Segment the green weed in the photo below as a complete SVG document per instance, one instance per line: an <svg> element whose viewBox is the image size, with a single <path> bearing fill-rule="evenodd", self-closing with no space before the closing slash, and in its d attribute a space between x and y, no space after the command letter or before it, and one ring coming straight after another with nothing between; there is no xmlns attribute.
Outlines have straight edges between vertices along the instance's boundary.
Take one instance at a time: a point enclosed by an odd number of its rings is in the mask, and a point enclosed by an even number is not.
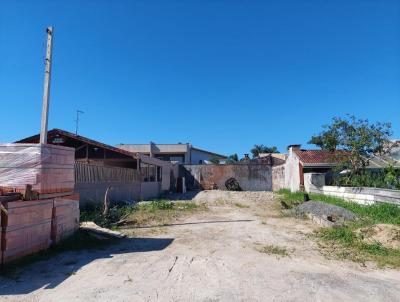
<svg viewBox="0 0 400 302"><path fill-rule="evenodd" d="M387 224L400 225L400 207L389 203L379 203L371 205L361 205L353 202L349 202L339 198L318 194L310 194L310 199L319 201L342 207L351 211L358 217L357 221L346 226L334 228L322 228L314 234L322 241L322 246L325 252L341 259L347 259L358 262L364 263L367 261L373 261L380 266L400 267L400 250L387 248L378 243L367 244L353 232L358 228L382 223ZM290 204L302 204L304 197L303 192L295 192L293 193L288 190L279 190L280 199Z"/></svg>

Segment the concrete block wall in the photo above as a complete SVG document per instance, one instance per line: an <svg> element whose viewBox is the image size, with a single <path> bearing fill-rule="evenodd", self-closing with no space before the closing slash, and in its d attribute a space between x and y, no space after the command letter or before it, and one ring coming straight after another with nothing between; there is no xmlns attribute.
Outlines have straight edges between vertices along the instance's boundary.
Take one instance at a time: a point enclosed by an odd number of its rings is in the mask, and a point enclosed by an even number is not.
<svg viewBox="0 0 400 302"><path fill-rule="evenodd" d="M142 182L141 185L140 199L145 200L151 199L158 198L161 192L161 183L159 182Z"/></svg>
<svg viewBox="0 0 400 302"><path fill-rule="evenodd" d="M108 197L109 202L137 201L142 200L151 199L159 197L162 191L162 182L141 182L130 182L126 183L120 182L109 182L81 183L75 183L75 192L79 193L80 197L80 206L85 207L91 204L103 204L106 190L110 185L112 190L109 190Z"/></svg>
<svg viewBox="0 0 400 302"><path fill-rule="evenodd" d="M283 164L284 165L276 166L272 167L272 187L273 191L277 191L285 188L285 165Z"/></svg>
<svg viewBox="0 0 400 302"><path fill-rule="evenodd" d="M368 205L381 202L386 202L394 204L400 205L400 190L393 190L376 188L362 187L347 187L329 186L325 186L325 179L324 174L320 173L304 173L305 181L305 188L306 192L317 193L340 198L360 204Z"/></svg>
<svg viewBox="0 0 400 302"><path fill-rule="evenodd" d="M101 204L104 202L105 192L110 185L113 188L109 191L108 198L109 202L134 201L141 200L141 182L137 182L77 182L75 185L75 192L80 193L80 203L83 208L89 204Z"/></svg>
<svg viewBox="0 0 400 302"><path fill-rule="evenodd" d="M180 176L185 177L185 181L187 189L217 189L226 190L225 183L229 178L235 178L243 190L248 191L272 191L272 171L271 166L263 164L233 164L231 165L180 165Z"/></svg>

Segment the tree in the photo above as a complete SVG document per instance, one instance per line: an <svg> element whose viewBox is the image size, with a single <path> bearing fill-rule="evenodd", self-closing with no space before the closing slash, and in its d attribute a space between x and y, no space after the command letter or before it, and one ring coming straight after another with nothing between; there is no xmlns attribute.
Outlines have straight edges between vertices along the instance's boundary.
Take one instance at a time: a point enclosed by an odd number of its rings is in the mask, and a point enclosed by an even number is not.
<svg viewBox="0 0 400 302"><path fill-rule="evenodd" d="M236 154L229 155L225 161L226 164L231 164L239 161L238 155L235 153Z"/></svg>
<svg viewBox="0 0 400 302"><path fill-rule="evenodd" d="M323 126L324 130L318 135L312 137L308 143L318 145L321 149L333 151L340 149L347 153L342 153L343 161L346 168L350 170L350 176L364 170L369 163L369 159L376 154L381 155L387 153L391 146L389 138L392 134L390 123L371 123L366 119L359 119L352 115L348 115L344 118L334 117L331 124Z"/></svg>
<svg viewBox="0 0 400 302"><path fill-rule="evenodd" d="M279 152L276 146L270 147L265 146L262 144L260 145L255 145L253 146L255 147L250 150L253 156L253 158L258 157L260 153L279 153Z"/></svg>
<svg viewBox="0 0 400 302"><path fill-rule="evenodd" d="M308 144L312 144L316 145L322 149L332 151L336 150L339 144L340 136L340 130L346 128L346 121L334 116L332 124L328 125L324 125L322 126L324 130L318 135L312 136Z"/></svg>

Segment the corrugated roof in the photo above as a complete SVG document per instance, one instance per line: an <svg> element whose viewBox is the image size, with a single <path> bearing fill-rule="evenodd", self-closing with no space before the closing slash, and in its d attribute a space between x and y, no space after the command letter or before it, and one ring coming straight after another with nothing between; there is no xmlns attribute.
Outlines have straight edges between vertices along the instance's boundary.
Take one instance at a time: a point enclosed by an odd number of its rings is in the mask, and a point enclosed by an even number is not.
<svg viewBox="0 0 400 302"><path fill-rule="evenodd" d="M392 166L396 168L400 168L400 162L389 155L384 155L380 156L373 156L369 159L369 163L367 167L367 168L372 169L386 168L387 167Z"/></svg>
<svg viewBox="0 0 400 302"><path fill-rule="evenodd" d="M335 165L341 162L345 156L345 151L341 151L339 150L335 151L321 150L294 150L295 153L299 158L303 165L325 165L330 166Z"/></svg>

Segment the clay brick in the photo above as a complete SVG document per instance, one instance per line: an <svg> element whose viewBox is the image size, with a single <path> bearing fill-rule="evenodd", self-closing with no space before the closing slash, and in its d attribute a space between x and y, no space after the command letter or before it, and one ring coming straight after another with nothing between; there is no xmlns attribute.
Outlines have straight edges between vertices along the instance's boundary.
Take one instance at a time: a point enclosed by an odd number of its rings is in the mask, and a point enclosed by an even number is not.
<svg viewBox="0 0 400 302"><path fill-rule="evenodd" d="M58 197L54 199L53 219L52 224L52 239L53 243L57 243L73 234L79 227L79 194L75 194L68 196Z"/></svg>
<svg viewBox="0 0 400 302"><path fill-rule="evenodd" d="M3 203L8 213L3 213L1 218L2 228L1 240L2 262L5 263L49 247L51 240L51 235L52 217L54 202L53 198L44 200L28 201L16 201Z"/></svg>
<svg viewBox="0 0 400 302"><path fill-rule="evenodd" d="M25 189L26 184L31 184L33 189L41 194L47 194L73 191L74 187L74 159L75 153L74 149L70 148L52 145L24 144L9 144L0 146L0 162L0 187L14 188L18 193Z"/></svg>

